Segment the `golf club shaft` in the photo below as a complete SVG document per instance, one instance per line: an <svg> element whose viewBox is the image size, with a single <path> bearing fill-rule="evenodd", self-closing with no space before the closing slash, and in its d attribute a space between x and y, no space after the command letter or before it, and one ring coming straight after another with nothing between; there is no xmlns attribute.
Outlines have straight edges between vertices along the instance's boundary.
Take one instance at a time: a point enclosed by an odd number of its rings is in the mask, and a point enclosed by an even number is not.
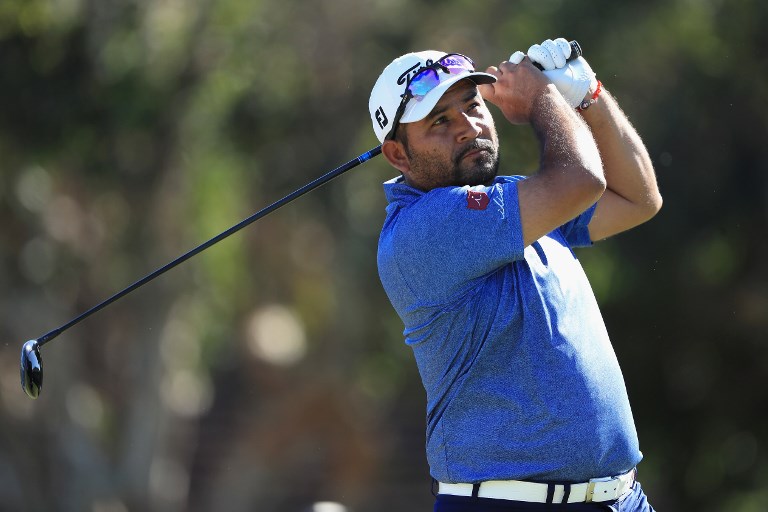
<svg viewBox="0 0 768 512"><path fill-rule="evenodd" d="M257 212L230 228L147 275L121 291L115 294L63 325L36 339L40 347L83 320L126 295L208 248L242 229L250 224L299 197L324 184L336 177L376 156L381 153L381 146L377 146L298 189Z"/></svg>

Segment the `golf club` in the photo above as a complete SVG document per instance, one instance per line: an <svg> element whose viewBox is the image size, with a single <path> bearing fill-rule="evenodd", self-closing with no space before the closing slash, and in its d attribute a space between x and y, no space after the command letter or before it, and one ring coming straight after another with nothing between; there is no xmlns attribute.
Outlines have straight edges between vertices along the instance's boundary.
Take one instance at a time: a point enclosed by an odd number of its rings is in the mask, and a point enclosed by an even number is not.
<svg viewBox="0 0 768 512"><path fill-rule="evenodd" d="M55 338L68 329L117 300L156 278L185 261L275 210L353 168L367 161L381 153L381 146L377 146L298 189L257 212L235 225L156 270L61 326L36 339L25 342L21 352L20 370L21 384L24 391L30 398L34 399L38 397L41 391L43 379L43 364L40 351L42 346Z"/></svg>

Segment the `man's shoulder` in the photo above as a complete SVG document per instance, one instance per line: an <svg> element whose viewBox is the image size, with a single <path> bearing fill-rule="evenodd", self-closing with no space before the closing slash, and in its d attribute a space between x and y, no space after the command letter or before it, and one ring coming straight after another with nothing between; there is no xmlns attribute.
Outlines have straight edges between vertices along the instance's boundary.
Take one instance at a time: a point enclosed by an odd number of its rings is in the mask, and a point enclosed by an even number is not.
<svg viewBox="0 0 768 512"><path fill-rule="evenodd" d="M458 185L434 188L428 191L424 191L411 187L400 177L388 181L383 184L387 200L390 204L396 203L402 206L407 206L421 202L425 199L437 201L451 198L462 197L467 194L467 191L487 191L495 187L515 183L526 178L525 176L517 175L502 175L496 177L492 183L488 185L479 185L475 186L465 185Z"/></svg>

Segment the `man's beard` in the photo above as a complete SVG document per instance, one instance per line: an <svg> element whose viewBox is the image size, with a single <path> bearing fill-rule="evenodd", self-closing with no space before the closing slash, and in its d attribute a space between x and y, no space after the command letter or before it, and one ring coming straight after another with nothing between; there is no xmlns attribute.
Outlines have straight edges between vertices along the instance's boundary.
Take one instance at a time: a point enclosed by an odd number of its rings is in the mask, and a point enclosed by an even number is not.
<svg viewBox="0 0 768 512"><path fill-rule="evenodd" d="M452 185L457 186L471 185L469 186L482 185L490 185L496 177L498 173L499 161L499 148L490 139L475 139L472 143L458 151L453 160ZM468 159L464 157L469 153L480 149L481 151Z"/></svg>
<svg viewBox="0 0 768 512"><path fill-rule="evenodd" d="M411 173L423 183L427 182L426 190L438 187L453 186L461 186L490 185L498 175L499 161L499 146L493 139L474 139L471 143L458 149L450 159L432 154L419 154L406 146L406 151L411 162ZM468 158L463 158L469 153L480 149L480 152Z"/></svg>

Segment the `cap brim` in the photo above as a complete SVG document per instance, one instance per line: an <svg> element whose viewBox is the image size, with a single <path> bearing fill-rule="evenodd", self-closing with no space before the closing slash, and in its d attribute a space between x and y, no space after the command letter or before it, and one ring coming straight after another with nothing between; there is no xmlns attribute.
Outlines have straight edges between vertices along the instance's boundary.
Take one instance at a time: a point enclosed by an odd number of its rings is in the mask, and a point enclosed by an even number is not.
<svg viewBox="0 0 768 512"><path fill-rule="evenodd" d="M427 93L421 100L413 99L410 101L399 123L408 123L420 121L426 117L432 110L446 91L453 85L461 80L468 79L479 85L493 83L497 80L495 76L484 72L473 72L453 77L442 82L436 87Z"/></svg>

